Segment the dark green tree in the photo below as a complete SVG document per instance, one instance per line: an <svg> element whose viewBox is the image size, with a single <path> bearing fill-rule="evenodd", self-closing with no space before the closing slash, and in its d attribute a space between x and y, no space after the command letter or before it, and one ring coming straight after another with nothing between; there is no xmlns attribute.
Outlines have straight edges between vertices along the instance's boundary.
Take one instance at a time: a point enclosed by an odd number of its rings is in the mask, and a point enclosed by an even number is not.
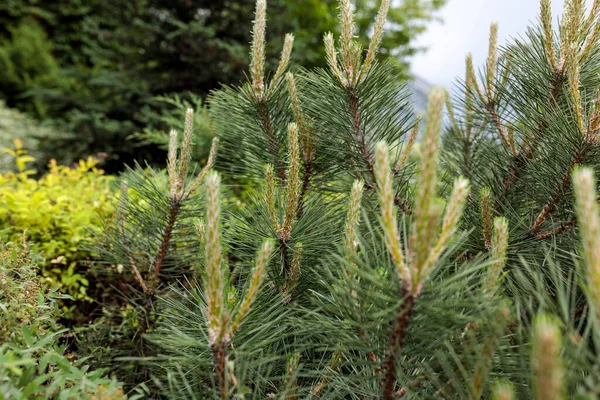
<svg viewBox="0 0 600 400"><path fill-rule="evenodd" d="M250 18L254 5L252 0L221 1L187 0L84 1L70 0L43 2L36 0L10 0L0 3L0 54L4 75L0 82L0 95L9 105L32 113L35 117L54 120L61 128L75 133L69 141L59 140L48 150L53 157L68 161L84 155L100 153L109 172L121 169L123 163L145 159L152 163L162 158L163 153L150 143L141 147L127 138L132 134L147 129L154 131L167 129L160 115L171 113L163 102L154 101L155 96L175 96L192 101L190 94L203 97L221 84L236 84L244 80L249 60L245 45L250 39ZM310 0L294 1L276 0L269 4L267 37L270 43L265 51L269 60L276 59L286 32L295 32L297 54L292 64L307 67L324 66L324 55L321 41L324 33L337 28L337 6L333 0ZM402 57L412 52L410 43L441 2L430 3L404 2L391 10L393 18L392 35L386 34L383 41L384 53ZM376 3L359 4L360 11L356 33L370 32L372 17L378 8Z"/></svg>

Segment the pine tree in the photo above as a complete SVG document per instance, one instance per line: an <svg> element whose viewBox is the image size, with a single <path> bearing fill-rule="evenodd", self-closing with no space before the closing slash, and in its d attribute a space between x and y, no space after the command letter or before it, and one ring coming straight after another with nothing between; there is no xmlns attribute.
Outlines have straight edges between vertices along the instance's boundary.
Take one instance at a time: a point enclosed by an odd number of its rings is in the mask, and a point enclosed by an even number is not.
<svg viewBox="0 0 600 400"><path fill-rule="evenodd" d="M131 381L164 398L398 399L403 398L532 399L593 398L600 394L599 216L594 172L600 165L597 138L600 118L599 83L596 70L599 60L600 0L587 13L582 0L567 0L558 35L553 31L549 0L541 0L540 26L530 28L525 37L499 49L496 24L491 27L489 57L479 77L468 55L463 91L452 100L442 88L432 90L418 150L413 146L421 129L421 117L415 116L391 65L376 61L390 0L382 1L368 48L363 49L354 36L353 9L349 0L340 0L340 38L324 35L328 69L288 71L294 36L287 35L277 70L265 73L266 0L257 0L248 83L214 92L207 105L220 144L199 174L191 174L192 116L189 112L182 144L172 132L166 175L137 168L129 173L118 213L108 228L103 253L112 264L124 266L123 302L134 312L135 329L113 344L139 374ZM232 193L226 184L248 182L242 208L224 199ZM449 121L444 127L444 107Z"/></svg>

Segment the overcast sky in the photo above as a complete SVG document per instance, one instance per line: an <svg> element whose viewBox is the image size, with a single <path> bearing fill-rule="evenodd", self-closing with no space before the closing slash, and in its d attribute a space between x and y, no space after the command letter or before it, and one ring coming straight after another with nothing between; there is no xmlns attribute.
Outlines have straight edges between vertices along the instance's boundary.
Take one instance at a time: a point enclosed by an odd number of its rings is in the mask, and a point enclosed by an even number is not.
<svg viewBox="0 0 600 400"><path fill-rule="evenodd" d="M482 65L487 54L489 28L491 21L497 21L499 25L499 44L504 44L510 38L523 33L530 22L536 22L539 14L539 0L449 0L439 14L444 22L432 23L427 30L418 40L419 45L428 47L427 51L418 55L413 58L412 67L414 73L434 85L441 85L451 89L456 75L464 76L464 59L467 53L472 52L476 66ZM563 12L563 0L551 0L555 17Z"/></svg>

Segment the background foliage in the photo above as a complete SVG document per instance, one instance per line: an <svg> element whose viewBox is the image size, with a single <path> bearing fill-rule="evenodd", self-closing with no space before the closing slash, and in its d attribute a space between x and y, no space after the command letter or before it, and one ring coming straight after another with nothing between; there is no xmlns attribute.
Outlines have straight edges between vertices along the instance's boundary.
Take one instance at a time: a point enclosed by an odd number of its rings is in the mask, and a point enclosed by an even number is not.
<svg viewBox="0 0 600 400"><path fill-rule="evenodd" d="M120 171L123 164L133 160L162 161L162 153L155 145L145 142L140 146L127 138L132 134L146 130L167 130L161 114L169 112L169 105L153 100L155 96L179 96L185 99L192 93L202 98L221 84L234 84L242 81L249 62L246 44L250 41L250 27L254 4L252 0L213 1L209 0L136 0L132 1L72 0L45 1L33 0L6 0L0 6L0 98L10 107L16 107L37 118L51 121L65 131L76 133L72 137L52 140L46 150L51 157L68 162L100 153L108 172ZM274 0L269 3L267 61L276 59L285 33L293 32L296 37L294 64L306 67L324 66L323 33L337 30L337 3L333 0ZM391 23L383 42L383 55L393 55L403 63L398 67L406 72L406 57L415 51L412 41L432 17L433 12L443 4L442 0L401 1L390 11ZM357 28L362 37L370 32L379 1L358 2Z"/></svg>
<svg viewBox="0 0 600 400"><path fill-rule="evenodd" d="M39 266L44 263L40 254L31 250L25 242L14 243L10 248L2 246L0 252L0 399L125 399L124 394L120 384L113 379L106 378L103 370L91 370L71 354L67 353L64 346L59 343L60 335L65 332L57 321L61 314L57 301L69 296L60 295L57 286L51 289L41 283L37 273Z"/></svg>
<svg viewBox="0 0 600 400"><path fill-rule="evenodd" d="M31 178L34 172L27 169L27 162L33 159L22 149L20 141L15 141L15 148L4 150L10 152L17 169L17 173L9 172L0 175L0 242L5 243L26 240L31 242L31 248L44 254L46 261L37 263L48 287L58 287L61 293L68 294L75 299L89 299L87 291L89 284L87 273L91 261L90 242L94 234L100 232L100 225L103 218L110 218L114 208L115 199L110 187L112 177L104 175L103 171L96 168L97 160L90 158L81 161L74 167L60 166L53 159L48 166L48 172L38 179Z"/></svg>

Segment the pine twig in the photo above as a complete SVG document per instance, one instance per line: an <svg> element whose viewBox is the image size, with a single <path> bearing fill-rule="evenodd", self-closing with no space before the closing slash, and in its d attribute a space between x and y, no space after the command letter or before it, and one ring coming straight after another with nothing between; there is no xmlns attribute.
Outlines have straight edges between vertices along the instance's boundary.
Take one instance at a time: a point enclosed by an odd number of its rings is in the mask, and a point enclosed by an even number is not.
<svg viewBox="0 0 600 400"><path fill-rule="evenodd" d="M536 240L544 240L565 232L574 227L577 223L577 218L573 217L568 221L548 232L542 233L538 233L535 237Z"/></svg>
<svg viewBox="0 0 600 400"><path fill-rule="evenodd" d="M576 154L567 171L563 176L561 183L557 192L552 198L544 207L537 217L529 232L528 236L537 237L544 223L547 219L556 210L557 204L560 199L563 192L566 191L571 183L571 174L574 167L582 162L588 149L586 148Z"/></svg>
<svg viewBox="0 0 600 400"><path fill-rule="evenodd" d="M158 283L160 271L168 253L169 245L171 241L176 220L180 210L180 203L178 199L172 198L170 202L170 208L167 222L162 238L157 255L156 255L152 264L152 271L153 275L150 284L153 291Z"/></svg>
<svg viewBox="0 0 600 400"><path fill-rule="evenodd" d="M144 293L147 294L151 294L151 293L139 270L136 265L135 261L132 256L130 252L128 250L127 255L128 259L130 263L130 265L134 272L135 277L138 282L142 288Z"/></svg>
<svg viewBox="0 0 600 400"><path fill-rule="evenodd" d="M225 343L221 344L222 345L213 346L212 351L214 359L215 371L217 376L218 384L218 390L221 400L228 400L229 398L228 394L227 375L227 360L228 360Z"/></svg>
<svg viewBox="0 0 600 400"><path fill-rule="evenodd" d="M396 368L398 353L402 349L409 324L413 311L415 302L415 298L408 294L400 307L398 317L395 322L388 343L388 352L383 365L383 376L381 381L382 391L382 400L395 400L395 389L397 372Z"/></svg>
<svg viewBox="0 0 600 400"><path fill-rule="evenodd" d="M542 119L536 128L537 132L529 143L524 143L524 147L522 147L512 159L512 167L510 168L503 181L502 189L498 199L499 200L498 205L501 204L506 198L513 183L521 177L523 170L527 163L533 156L535 152L534 150L538 140L542 135L546 127L546 121ZM550 103L556 102L560 94L560 90L566 78L563 68L554 73L550 93ZM496 211L500 211L497 205Z"/></svg>

